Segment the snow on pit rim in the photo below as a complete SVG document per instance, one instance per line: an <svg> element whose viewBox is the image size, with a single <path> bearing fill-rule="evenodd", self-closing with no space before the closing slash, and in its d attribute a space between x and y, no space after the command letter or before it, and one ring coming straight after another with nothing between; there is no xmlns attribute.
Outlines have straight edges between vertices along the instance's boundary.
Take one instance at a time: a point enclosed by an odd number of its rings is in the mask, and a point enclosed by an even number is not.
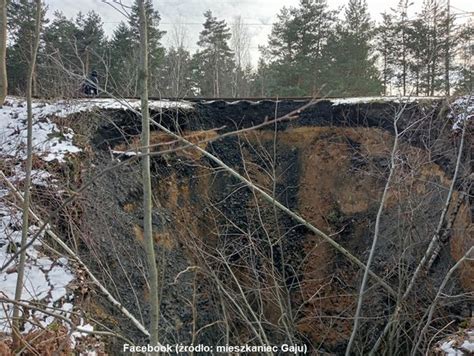
<svg viewBox="0 0 474 356"><path fill-rule="evenodd" d="M372 96L370 97L354 97L335 99L328 99L332 102L333 106L341 105L360 104L368 103L385 102L405 103L406 102L410 103L422 101L433 101L445 99L443 97L429 96L425 97L409 96Z"/></svg>

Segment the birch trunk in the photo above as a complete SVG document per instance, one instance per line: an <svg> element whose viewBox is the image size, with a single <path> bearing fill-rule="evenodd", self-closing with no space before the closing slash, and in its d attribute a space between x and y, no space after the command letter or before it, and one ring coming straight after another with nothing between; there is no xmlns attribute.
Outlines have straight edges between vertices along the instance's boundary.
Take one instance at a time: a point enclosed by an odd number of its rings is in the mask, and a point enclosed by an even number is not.
<svg viewBox="0 0 474 356"><path fill-rule="evenodd" d="M41 25L41 0L35 0L36 8L34 41L32 49L28 72L26 92L27 110L27 147L26 174L24 186L24 193L21 246L22 250L17 270L18 274L17 278L15 294L15 301L18 302L21 300L23 287L24 274L26 257L26 250L22 248L26 245L29 227L30 190L31 182L32 158L32 127L33 123L32 106L32 91L34 70L36 63L36 58L38 50ZM20 312L19 306L15 303L13 311L12 333L13 337L13 346L17 348L20 344L21 336L19 328L20 324L19 316Z"/></svg>
<svg viewBox="0 0 474 356"><path fill-rule="evenodd" d="M7 95L8 86L6 66L6 58L7 36L7 0L0 0L0 108L4 102Z"/></svg>
<svg viewBox="0 0 474 356"><path fill-rule="evenodd" d="M141 86L140 86L142 125L141 143L143 148L141 152L145 155L142 159L142 172L144 203L144 230L145 248L147 257L149 274L150 296L151 323L149 328L150 332L150 341L151 345L158 345L159 303L158 276L152 229L152 197L149 148L150 142L150 126L148 100L148 45L147 22L144 5L144 0L139 0L140 34L140 72L139 79Z"/></svg>

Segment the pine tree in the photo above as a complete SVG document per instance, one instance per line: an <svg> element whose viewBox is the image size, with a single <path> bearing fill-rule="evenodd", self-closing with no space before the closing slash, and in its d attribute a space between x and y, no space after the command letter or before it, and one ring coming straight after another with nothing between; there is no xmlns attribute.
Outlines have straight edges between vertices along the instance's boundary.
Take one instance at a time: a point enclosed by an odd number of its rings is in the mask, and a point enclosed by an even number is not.
<svg viewBox="0 0 474 356"><path fill-rule="evenodd" d="M192 88L195 87L192 77L192 63L191 54L183 47L181 46L176 48L172 46L166 53L162 69L163 73L162 76L164 79L162 85L164 94L175 98L194 95Z"/></svg>
<svg viewBox="0 0 474 356"><path fill-rule="evenodd" d="M256 72L252 81L251 92L252 96L260 97L271 96L268 88L272 85L269 83L272 78L270 74L269 65L265 60L262 55L259 59L257 67L257 72ZM263 49L260 50L263 51Z"/></svg>
<svg viewBox="0 0 474 356"><path fill-rule="evenodd" d="M28 72L28 65L33 49L35 30L35 21L36 7L32 6L30 1L26 0L13 0L8 3L8 27L9 37L11 45L7 48L7 75L9 84L9 92L15 94L23 94L26 89L26 80ZM32 87L33 95L36 95L36 73L33 73L33 83ZM45 8L42 4L41 20L43 25L47 23L45 19Z"/></svg>
<svg viewBox="0 0 474 356"><path fill-rule="evenodd" d="M274 95L310 95L318 92L324 85L324 76L323 69L327 64L324 55L327 40L333 28L335 13L329 10L325 0L300 0L299 6L295 8L282 8L273 27L266 50L269 57L267 73L273 76L273 80L267 81L270 85L267 89Z"/></svg>
<svg viewBox="0 0 474 356"><path fill-rule="evenodd" d="M299 30L298 27L296 9L284 7L277 16L277 20L273 25L272 30L267 47L263 49L269 59L266 67L266 89L268 94L286 96L297 95L304 95L304 90L301 84L302 76L297 73L303 71L298 69L302 64L297 62L298 52L302 47L298 43Z"/></svg>
<svg viewBox="0 0 474 356"><path fill-rule="evenodd" d="M327 57L330 58L328 69L331 79L328 78L328 87L334 95L352 96L375 95L380 94L382 87L377 69L375 63L376 58L372 53L370 42L374 33L367 5L366 0L350 0L345 10L345 17L343 22L338 25L334 34L329 37L330 41L327 47Z"/></svg>
<svg viewBox="0 0 474 356"><path fill-rule="evenodd" d="M429 38L429 29L424 20L420 18L412 21L406 30L407 38L407 47L410 54L410 59L408 63L408 68L412 75L411 76L410 85L413 89L415 95L419 95L427 90L427 86L426 84L428 77L428 73L426 63L430 63Z"/></svg>
<svg viewBox="0 0 474 356"><path fill-rule="evenodd" d="M459 75L458 81L455 85L455 93L459 95L466 94L472 94L474 91L474 60L473 62L474 54L474 19L472 19L460 28L456 36L459 41L459 59L460 59L458 71Z"/></svg>
<svg viewBox="0 0 474 356"><path fill-rule="evenodd" d="M147 25L148 40L149 68L149 75L150 95L155 96L160 96L162 87L161 82L161 68L165 54L165 50L161 43L162 38L166 32L160 30L159 26L161 19L159 12L153 8L152 0L144 0L144 6ZM139 11L138 0L135 0L131 10L131 15L129 21L129 25L131 32L132 50L137 51L139 47Z"/></svg>
<svg viewBox="0 0 474 356"><path fill-rule="evenodd" d="M53 20L45 30L44 35L45 46L49 52L56 52L60 53L66 65L70 65L71 62L78 63L73 41L79 30L73 20L66 18L62 12L56 11L54 14Z"/></svg>
<svg viewBox="0 0 474 356"><path fill-rule="evenodd" d="M81 59L77 54L75 44L75 39L79 30L73 20L66 18L62 12L56 11L50 24L44 30L43 36L44 44L40 49L39 56L42 65L38 67L39 85L39 94L48 97L63 97L77 94L81 80L72 76L68 72L73 72L79 76L83 76L83 68L81 63ZM57 65L57 61L61 62L63 68Z"/></svg>
<svg viewBox="0 0 474 356"><path fill-rule="evenodd" d="M439 27L440 39L442 43L440 50L441 50L443 78L444 90L445 95L449 96L451 92L451 80L453 79L450 73L455 69L454 63L456 58L456 54L460 43L460 36L456 36L455 16L450 12L450 0L448 0L440 15L440 23Z"/></svg>
<svg viewBox="0 0 474 356"><path fill-rule="evenodd" d="M118 26L115 29L112 37L109 43L109 55L111 59L110 63L110 76L111 86L116 93L123 96L136 96L138 92L138 76L137 65L139 58L136 51L132 51L130 50L134 45L132 29L125 22L120 22Z"/></svg>
<svg viewBox="0 0 474 356"><path fill-rule="evenodd" d="M396 70L395 73L397 81L397 85L400 90L402 95L406 95L408 88L409 62L408 39L408 30L409 26L408 13L408 9L411 4L408 0L400 0L396 9L391 9L391 15L394 21L394 27L395 33L394 40L395 66Z"/></svg>
<svg viewBox="0 0 474 356"><path fill-rule="evenodd" d="M454 49L458 40L449 34L454 19L448 15L445 8L441 6L437 0L425 0L421 11L416 20L411 23L411 37L416 40L412 43L408 42L408 46L413 61L418 62L418 67L424 69L421 78L420 85L425 95L432 95L445 91L449 85L446 81L447 78L449 82L449 72L453 66L450 63L450 59L453 55L450 49ZM410 34L410 28L407 33Z"/></svg>
<svg viewBox="0 0 474 356"><path fill-rule="evenodd" d="M76 18L77 31L75 35L76 44L80 58L83 64L83 75L88 76L91 70L101 67L102 58L104 57L106 46L102 20L99 14L93 11L89 11L86 15L79 13Z"/></svg>
<svg viewBox="0 0 474 356"><path fill-rule="evenodd" d="M205 19L198 43L201 49L196 53L193 59L194 67L194 74L202 95L215 97L232 95L232 73L234 69L234 65L233 54L229 46L228 42L231 37L230 30L224 20L219 20L211 14L213 13L209 10L204 13Z"/></svg>
<svg viewBox="0 0 474 356"><path fill-rule="evenodd" d="M439 16L441 16L441 10L437 0L425 0L423 6L421 17L427 24L428 28L427 55L426 62L428 71L427 76L427 83L425 83L426 91L426 95L433 95L439 86L440 84L439 80L441 73L440 61L441 51L441 42L439 24Z"/></svg>
<svg viewBox="0 0 474 356"><path fill-rule="evenodd" d="M394 24L390 15L386 13L382 13L382 23L376 28L376 35L375 48L376 48L381 60L381 73L383 89L383 93L387 95L391 93L391 87L395 72L395 57L396 59L395 50L395 29Z"/></svg>
<svg viewBox="0 0 474 356"><path fill-rule="evenodd" d="M106 40L101 17L98 13L91 11L85 15L80 12L75 19L67 19L63 13L56 11L49 26L45 27L43 38L44 45L40 48L39 57L41 64L38 69L39 94L47 97L68 96L79 94L81 84L92 70L97 70L101 78L105 80L107 66L105 62L107 50Z"/></svg>

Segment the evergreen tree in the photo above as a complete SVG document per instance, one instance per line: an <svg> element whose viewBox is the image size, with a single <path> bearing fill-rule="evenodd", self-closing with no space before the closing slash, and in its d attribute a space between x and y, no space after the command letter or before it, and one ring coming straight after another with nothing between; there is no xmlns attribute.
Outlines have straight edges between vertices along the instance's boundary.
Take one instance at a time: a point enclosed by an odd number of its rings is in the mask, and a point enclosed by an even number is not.
<svg viewBox="0 0 474 356"><path fill-rule="evenodd" d="M414 89L417 94L433 95L445 91L449 86L449 71L453 68L449 61L454 54L450 53L450 49L454 49L458 41L454 36L449 36L448 33L452 27L453 18L447 14L446 9L436 0L425 0L423 4L422 10L415 20L410 22L406 27L407 49L409 54L408 65L411 72L410 85Z"/></svg>
<svg viewBox="0 0 474 356"><path fill-rule="evenodd" d="M79 31L79 30L73 20L67 19L63 13L59 11L56 11L52 21L49 26L45 30L44 39L47 50L51 52L59 52L67 62L75 61L77 62L73 40Z"/></svg>
<svg viewBox="0 0 474 356"><path fill-rule="evenodd" d="M162 38L166 32L159 29L159 24L161 20L159 12L153 8L152 0L145 0L144 2L145 14L147 23L149 63L149 74L150 96L159 96L163 87L161 83L160 84L162 78L161 73L165 51L165 50L161 43ZM137 53L139 46L139 13L138 0L135 0L131 10L131 15L129 21L129 25L131 33L132 46L131 49Z"/></svg>
<svg viewBox="0 0 474 356"><path fill-rule="evenodd" d="M465 94L470 94L474 93L474 60L473 62L474 54L474 19L471 20L461 27L457 35L459 42L459 58L458 79L455 85L455 93L460 95Z"/></svg>
<svg viewBox="0 0 474 356"><path fill-rule="evenodd" d="M29 0L11 0L8 4L8 33L11 45L7 48L7 74L9 86L9 93L16 94L23 94L26 89L26 81L28 70L28 65L33 48L35 29L35 8ZM37 95L36 82L36 71L33 75L33 95ZM41 16L43 25L48 22L45 19L45 9L44 5Z"/></svg>
<svg viewBox="0 0 474 356"><path fill-rule="evenodd" d="M429 82L429 74L426 63L430 63L431 59L429 48L430 34L429 28L423 19L420 18L413 21L407 28L407 45L410 55L410 59L408 63L408 68L411 73L410 85L413 89L413 94L416 95L423 93L429 92L429 86L425 83Z"/></svg>
<svg viewBox="0 0 474 356"><path fill-rule="evenodd" d="M454 15L450 11L450 2L448 1L442 8L441 14L439 16L439 30L441 46L440 51L441 51L440 58L443 75L441 81L443 85L444 93L449 96L451 91L451 79L452 81L451 71L455 70L454 60L460 43L460 36L456 36L455 19Z"/></svg>
<svg viewBox="0 0 474 356"><path fill-rule="evenodd" d="M66 18L62 12L55 12L54 17L50 25L45 28L44 32L43 45L40 49L39 58L41 64L38 68L39 80L39 93L44 96L52 97L78 95L82 83L92 70L97 70L105 83L105 75L107 71L106 56L106 40L101 17L98 13L91 11L85 15L80 12L74 20Z"/></svg>
<svg viewBox="0 0 474 356"><path fill-rule="evenodd" d="M138 77L137 64L139 59L135 51L131 51L134 45L132 29L124 22L120 22L116 29L114 30L112 38L109 43L109 55L111 59L110 64L110 76L111 86L117 94L125 96L136 96L138 89Z"/></svg>
<svg viewBox="0 0 474 356"><path fill-rule="evenodd" d="M272 95L269 88L274 86L270 81L274 78L271 74L270 69L268 64L265 60L263 54L264 49L261 48L262 55L259 59L257 67L257 71L254 76L252 80L251 95L258 97L263 97Z"/></svg>
<svg viewBox="0 0 474 356"><path fill-rule="evenodd" d="M397 85L400 90L402 95L406 95L408 88L409 53L408 48L408 30L409 26L408 15L408 9L411 4L408 0L400 0L396 9L392 9L392 14L391 15L394 20L394 28L395 32L394 41L395 64L396 70L395 74L397 79Z"/></svg>
<svg viewBox="0 0 474 356"><path fill-rule="evenodd" d="M301 84L303 75L302 74L301 63L297 63L296 59L297 57L301 60L302 56L298 56L298 51L301 50L301 46L298 42L299 32L297 20L297 10L294 8L288 8L284 7L277 16L277 20L273 25L267 48L261 49L261 52L266 51L266 56L269 58L268 63L260 68L262 71L265 67L266 79L266 90L268 94L273 95L289 96L294 95L304 95L304 89Z"/></svg>
<svg viewBox="0 0 474 356"><path fill-rule="evenodd" d="M231 36L230 30L224 20L218 20L213 16L211 11L209 10L204 13L205 21L203 25L204 29L201 31L198 43L201 49L196 53L193 59L194 73L195 78L199 86L201 95L218 97L221 96L232 96L232 75L234 68L233 54L229 46L228 42Z"/></svg>
<svg viewBox="0 0 474 356"><path fill-rule="evenodd" d="M327 56L330 60L328 66L328 88L333 95L354 96L373 95L377 95L381 93L382 87L377 69L375 63L376 58L373 56L370 44L374 32L371 23L366 0L350 0L345 10L345 17L343 22L336 27L336 31L331 35L329 43L327 47Z"/></svg>
<svg viewBox="0 0 474 356"><path fill-rule="evenodd" d="M425 84L426 91L425 95L433 95L440 84L439 79L442 74L440 64L439 62L441 58L441 42L439 27L439 16L441 16L441 10L437 0L425 0L424 2L422 11L420 16L427 25L427 36L428 34L426 53L425 63L427 66L427 76Z"/></svg>
<svg viewBox="0 0 474 356"><path fill-rule="evenodd" d="M75 35L77 50L83 66L83 73L85 76L89 75L90 71L94 69L99 69L99 67L103 67L102 60L104 57L106 46L102 20L99 14L93 11L89 11L86 15L79 13L76 18L76 23L77 31Z"/></svg>
<svg viewBox="0 0 474 356"><path fill-rule="evenodd" d="M275 95L310 95L318 92L324 85L324 77L323 68L327 66L327 59L324 55L327 40L333 28L334 20L334 12L329 10L325 0L300 0L299 6L295 8L283 8L279 14L276 22L273 26L268 45L266 49L269 57L267 74L273 76L272 80L267 81L269 92Z"/></svg>
<svg viewBox="0 0 474 356"><path fill-rule="evenodd" d="M192 61L190 53L183 47L181 46L176 48L172 47L167 51L164 59L163 70L163 92L166 96L170 96L176 98L187 96L192 96L196 93L191 89L195 86L192 77Z"/></svg>
<svg viewBox="0 0 474 356"><path fill-rule="evenodd" d="M79 87L80 80L71 77L66 71L70 71L82 76L82 66L76 52L75 41L75 37L79 30L73 20L66 18L62 12L56 11L54 15L53 19L49 26L44 29L44 47L40 48L39 59L43 64L37 69L40 77L39 83L41 95L48 97L62 97L76 94ZM64 69L58 66L57 61L61 62Z"/></svg>
<svg viewBox="0 0 474 356"><path fill-rule="evenodd" d="M382 13L382 23L376 28L376 37L375 46L380 56L381 72L383 91L386 96L391 93L391 87L395 72L395 60L396 56L395 51L395 31L394 24L390 15L386 13Z"/></svg>

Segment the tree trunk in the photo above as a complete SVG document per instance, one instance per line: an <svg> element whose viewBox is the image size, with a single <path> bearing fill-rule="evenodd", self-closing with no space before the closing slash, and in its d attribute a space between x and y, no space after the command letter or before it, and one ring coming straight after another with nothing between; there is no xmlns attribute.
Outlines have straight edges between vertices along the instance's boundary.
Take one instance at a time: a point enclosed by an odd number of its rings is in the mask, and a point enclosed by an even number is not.
<svg viewBox="0 0 474 356"><path fill-rule="evenodd" d="M8 87L6 65L7 29L7 0L0 0L0 106L2 106L5 100L7 93Z"/></svg>
<svg viewBox="0 0 474 356"><path fill-rule="evenodd" d="M151 322L150 329L150 341L151 345L157 345L159 341L158 339L159 325L159 301L158 278L158 270L156 262L152 229L152 197L149 148L150 142L150 126L148 100L148 45L147 22L144 5L144 0L139 0L140 32L140 73L139 77L141 93L142 134L141 135L142 152L145 156L142 159L142 171L144 202L144 230L145 248L147 257L149 274Z"/></svg>
<svg viewBox="0 0 474 356"><path fill-rule="evenodd" d="M383 71L383 81L384 95L387 95L387 87L388 77L388 73L387 54L388 56L387 52L388 52L385 48L383 55L384 68Z"/></svg>
<svg viewBox="0 0 474 356"><path fill-rule="evenodd" d="M449 74L450 66L450 20L451 22L450 15L450 0L447 1L447 2L446 33L446 38L445 59L445 92L446 96L450 96L450 72Z"/></svg>
<svg viewBox="0 0 474 356"><path fill-rule="evenodd" d="M430 96L434 96L436 81L437 64L438 50L438 41L437 16L438 16L436 4L433 10L433 51L431 55L432 63L431 81Z"/></svg>
<svg viewBox="0 0 474 356"><path fill-rule="evenodd" d="M41 25L41 0L35 0L36 5L35 28L35 33L33 46L29 65L26 92L27 108L27 148L26 173L24 188L24 195L22 225L21 252L17 271L18 271L15 294L15 301L20 301L22 294L26 255L26 249L22 248L26 245L29 227L30 188L31 182L32 158L32 127L33 123L32 106L32 91L34 71L36 63L36 58L38 50ZM19 317L20 311L19 306L15 304L13 311L13 320L12 327L13 343L14 347L19 347L21 339Z"/></svg>
<svg viewBox="0 0 474 356"><path fill-rule="evenodd" d="M406 96L406 87L407 69L407 65L406 46L405 31L403 28L402 40L403 42L402 47L403 45L402 52L402 80L403 92L403 96Z"/></svg>

